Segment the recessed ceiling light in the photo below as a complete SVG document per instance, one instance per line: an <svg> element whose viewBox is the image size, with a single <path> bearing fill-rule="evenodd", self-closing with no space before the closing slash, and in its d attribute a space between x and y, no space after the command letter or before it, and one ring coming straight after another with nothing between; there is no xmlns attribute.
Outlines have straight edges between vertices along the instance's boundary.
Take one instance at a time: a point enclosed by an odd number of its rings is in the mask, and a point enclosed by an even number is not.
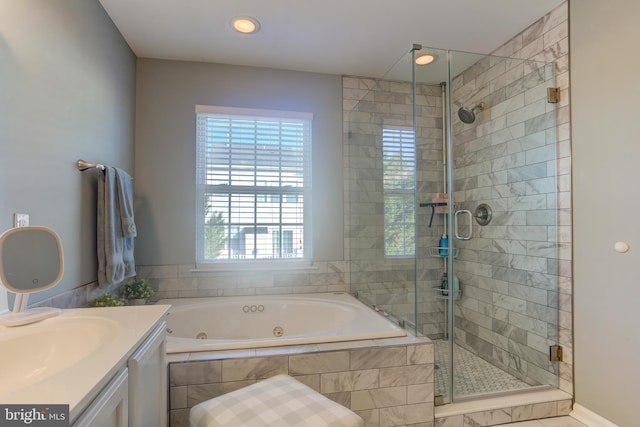
<svg viewBox="0 0 640 427"><path fill-rule="evenodd" d="M421 55L417 57L416 56L415 63L418 65L425 65L429 64L433 62L437 59L437 55L433 53L425 53Z"/></svg>
<svg viewBox="0 0 640 427"><path fill-rule="evenodd" d="M238 32L245 34L250 34L257 33L260 29L260 24L258 20L252 17L248 16L237 16L230 19L230 24L231 28Z"/></svg>

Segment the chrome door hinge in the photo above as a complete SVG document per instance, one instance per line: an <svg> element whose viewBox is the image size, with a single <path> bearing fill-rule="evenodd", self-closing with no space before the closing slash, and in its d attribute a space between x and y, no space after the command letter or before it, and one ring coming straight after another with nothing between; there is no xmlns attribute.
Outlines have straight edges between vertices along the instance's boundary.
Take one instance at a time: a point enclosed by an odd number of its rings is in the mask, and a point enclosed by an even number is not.
<svg viewBox="0 0 640 427"><path fill-rule="evenodd" d="M551 346L550 347L550 361L555 362L559 361L563 361L563 349L561 346L557 345L553 345Z"/></svg>
<svg viewBox="0 0 640 427"><path fill-rule="evenodd" d="M547 89L547 102L550 103L556 103L560 102L560 88L558 87L551 87Z"/></svg>

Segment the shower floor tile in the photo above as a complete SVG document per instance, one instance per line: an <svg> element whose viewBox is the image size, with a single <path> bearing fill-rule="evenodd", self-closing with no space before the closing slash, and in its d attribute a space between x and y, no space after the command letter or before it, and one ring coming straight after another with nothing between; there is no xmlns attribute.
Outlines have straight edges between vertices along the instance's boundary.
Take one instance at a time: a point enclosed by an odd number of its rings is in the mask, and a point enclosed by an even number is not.
<svg viewBox="0 0 640 427"><path fill-rule="evenodd" d="M455 393L457 397L517 390L529 388L529 385L470 352L464 348L454 344L454 375ZM445 400L449 400L448 367L447 361L449 357L448 346L450 341L442 340L435 340L435 394L445 396Z"/></svg>

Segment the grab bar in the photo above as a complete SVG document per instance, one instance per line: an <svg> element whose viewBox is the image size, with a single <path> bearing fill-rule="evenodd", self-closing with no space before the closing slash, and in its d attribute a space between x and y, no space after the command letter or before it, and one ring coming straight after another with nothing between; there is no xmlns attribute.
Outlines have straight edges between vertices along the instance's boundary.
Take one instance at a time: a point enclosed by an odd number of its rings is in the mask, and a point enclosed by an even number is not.
<svg viewBox="0 0 640 427"><path fill-rule="evenodd" d="M473 230L473 215L471 211L467 210L459 210L455 212L454 221L455 237L460 240L469 240L472 238ZM459 223L458 216L462 213L468 215L469 219L469 232L467 236L460 236L458 228Z"/></svg>

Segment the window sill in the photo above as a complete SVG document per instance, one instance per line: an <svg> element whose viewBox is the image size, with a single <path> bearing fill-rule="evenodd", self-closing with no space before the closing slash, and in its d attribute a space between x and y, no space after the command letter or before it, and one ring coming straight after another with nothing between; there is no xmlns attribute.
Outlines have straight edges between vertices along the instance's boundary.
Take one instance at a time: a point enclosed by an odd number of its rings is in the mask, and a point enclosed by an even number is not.
<svg viewBox="0 0 640 427"><path fill-rule="evenodd" d="M405 265L413 264L418 261L416 257L392 257L386 256L383 260L383 265Z"/></svg>
<svg viewBox="0 0 640 427"><path fill-rule="evenodd" d="M232 272L249 271L253 272L293 270L297 271L306 270L316 270L319 268L314 265L312 261L299 261L265 262L242 261L230 263L225 262L215 263L197 263L194 269L189 270L193 273L220 272Z"/></svg>

